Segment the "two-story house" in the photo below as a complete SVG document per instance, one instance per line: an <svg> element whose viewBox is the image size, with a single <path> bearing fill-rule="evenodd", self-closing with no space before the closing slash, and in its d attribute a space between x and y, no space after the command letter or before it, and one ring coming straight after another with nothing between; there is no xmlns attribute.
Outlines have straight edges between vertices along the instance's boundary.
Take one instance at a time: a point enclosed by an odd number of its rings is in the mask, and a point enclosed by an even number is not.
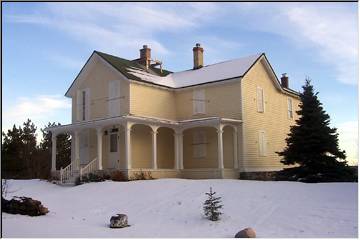
<svg viewBox="0 0 360 240"><path fill-rule="evenodd" d="M284 73L280 82L264 53L204 66L203 61L203 48L198 43L193 49L193 69L173 73L162 68L162 62L151 59L151 49L145 45L140 50L140 59L128 60L100 52L94 51L64 96L72 98L72 123L47 129L52 132L52 174L60 174L63 182L68 181L77 174L84 174L95 171L121 171L130 178L135 172L148 171L156 178L169 177L196 178L238 178L241 172L265 172L283 169L279 156L275 152L284 149L285 140L291 125L295 124L296 112L300 100L299 94L289 88L288 77ZM64 169L56 170L56 135L66 132L72 135L72 151L71 164Z"/></svg>

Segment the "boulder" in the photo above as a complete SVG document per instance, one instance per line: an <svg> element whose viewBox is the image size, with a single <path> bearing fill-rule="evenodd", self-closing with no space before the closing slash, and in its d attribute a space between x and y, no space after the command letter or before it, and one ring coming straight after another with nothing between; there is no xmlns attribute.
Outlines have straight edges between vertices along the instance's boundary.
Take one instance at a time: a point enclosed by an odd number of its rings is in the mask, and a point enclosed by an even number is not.
<svg viewBox="0 0 360 240"><path fill-rule="evenodd" d="M238 232L235 236L235 238L256 238L256 234L254 230L251 228L246 228Z"/></svg>
<svg viewBox="0 0 360 240"><path fill-rule="evenodd" d="M121 228L129 226L128 223L128 219L127 215L123 214L118 214L116 215L111 217L110 222L110 228Z"/></svg>

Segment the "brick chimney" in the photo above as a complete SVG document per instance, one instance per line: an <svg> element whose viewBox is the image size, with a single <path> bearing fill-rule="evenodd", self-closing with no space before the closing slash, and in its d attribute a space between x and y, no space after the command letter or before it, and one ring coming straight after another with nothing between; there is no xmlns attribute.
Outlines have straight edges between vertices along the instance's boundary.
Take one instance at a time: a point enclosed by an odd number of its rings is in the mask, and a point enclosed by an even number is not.
<svg viewBox="0 0 360 240"><path fill-rule="evenodd" d="M193 49L193 55L194 65L193 69L198 69L202 67L203 67L203 54L204 50L200 45L200 43L196 43L196 45Z"/></svg>
<svg viewBox="0 0 360 240"><path fill-rule="evenodd" d="M281 79L281 86L284 88L289 88L289 79L286 73L283 73Z"/></svg>
<svg viewBox="0 0 360 240"><path fill-rule="evenodd" d="M140 56L139 63L140 63L146 66L146 68L149 68L150 64L151 56L151 50L147 45L143 45L143 47L144 48L140 49Z"/></svg>

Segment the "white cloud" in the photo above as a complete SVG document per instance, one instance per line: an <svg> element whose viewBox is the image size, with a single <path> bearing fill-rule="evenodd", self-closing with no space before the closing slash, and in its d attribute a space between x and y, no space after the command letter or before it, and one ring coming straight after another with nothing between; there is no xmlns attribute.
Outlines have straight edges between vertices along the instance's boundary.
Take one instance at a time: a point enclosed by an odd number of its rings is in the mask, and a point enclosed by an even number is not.
<svg viewBox="0 0 360 240"><path fill-rule="evenodd" d="M358 122L356 121L349 121L339 124L338 127L339 139L339 143L340 149L345 150L346 152L347 157L347 161L352 165L357 165L358 163L358 148L359 144L358 139Z"/></svg>
<svg viewBox="0 0 360 240"><path fill-rule="evenodd" d="M30 98L24 98L24 97L17 99L14 105L10 106L4 106L3 112L2 125L2 130L5 131L11 128L14 124L17 126L22 125L28 118L32 120L38 128L38 140L40 136L39 133L40 128L42 128L52 119L59 119L59 114L64 110L69 117L70 115L71 103L69 99L59 95L41 95Z"/></svg>

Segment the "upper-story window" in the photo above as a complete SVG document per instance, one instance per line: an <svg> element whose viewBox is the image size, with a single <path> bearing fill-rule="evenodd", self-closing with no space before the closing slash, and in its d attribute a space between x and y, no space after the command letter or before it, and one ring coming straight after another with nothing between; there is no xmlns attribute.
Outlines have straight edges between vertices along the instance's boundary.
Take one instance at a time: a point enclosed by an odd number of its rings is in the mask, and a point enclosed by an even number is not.
<svg viewBox="0 0 360 240"><path fill-rule="evenodd" d="M292 99L290 98L289 97L287 102L288 112L288 118L291 119L293 118L293 112Z"/></svg>
<svg viewBox="0 0 360 240"><path fill-rule="evenodd" d="M205 91L204 89L195 89L193 92L193 114L205 114L206 110L206 106Z"/></svg>
<svg viewBox="0 0 360 240"><path fill-rule="evenodd" d="M262 112L262 114L265 110L264 94L264 90L260 87L257 87L257 99L256 97L257 103L257 110L258 112Z"/></svg>
<svg viewBox="0 0 360 240"><path fill-rule="evenodd" d="M110 81L108 87L108 113L110 117L120 116L120 81L118 80L113 80L115 81Z"/></svg>
<svg viewBox="0 0 360 240"><path fill-rule="evenodd" d="M76 105L77 113L77 121L82 121L89 120L90 114L90 89L87 88L87 89L78 90L77 93L76 100L77 98L77 107Z"/></svg>
<svg viewBox="0 0 360 240"><path fill-rule="evenodd" d="M206 131L202 130L197 130L193 132L193 157L196 158L202 158L206 157L206 150L207 138Z"/></svg>
<svg viewBox="0 0 360 240"><path fill-rule="evenodd" d="M82 109L82 119L84 122L86 118L85 114L86 110L86 91L83 90L82 93L82 107L81 105Z"/></svg>

